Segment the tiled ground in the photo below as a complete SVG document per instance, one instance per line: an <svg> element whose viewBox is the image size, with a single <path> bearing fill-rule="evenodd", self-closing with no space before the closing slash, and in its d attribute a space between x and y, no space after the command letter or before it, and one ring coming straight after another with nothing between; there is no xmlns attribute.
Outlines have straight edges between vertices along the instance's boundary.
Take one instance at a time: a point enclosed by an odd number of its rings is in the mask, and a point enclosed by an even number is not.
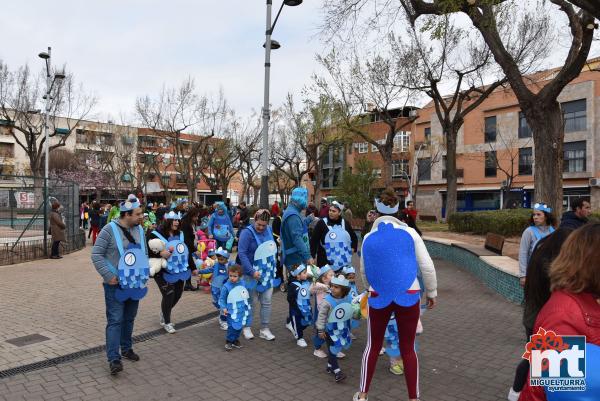
<svg viewBox="0 0 600 401"><path fill-rule="evenodd" d="M99 354L49 368L0 380L0 400L270 400L350 400L358 384L360 371L359 365L365 338L364 323L359 330L358 339L341 364L349 377L344 384L337 384L324 372L325 362L312 356L310 350L298 348L283 326L287 308L284 295L279 293L274 296L273 331L277 338L275 342L268 343L262 340L242 341L244 348L230 353L223 351L224 335L214 320L138 344L135 348L143 359L136 363L125 362L125 371L116 378L109 376L104 355ZM451 264L437 260L439 287L438 307L423 316L425 331L420 338L421 401L504 401L524 344L519 306L508 302L481 284L470 274ZM42 311L35 311L36 303L50 303L52 292L49 288L65 280L66 272L83 280L90 268L84 257L77 266L74 261L58 266L31 269L46 277L49 269L58 270L51 282L38 283L35 287L43 295L32 294L30 282L37 276L24 269L9 274L20 279L22 291L9 299L23 315L11 331L26 334L43 330L61 338L66 346L70 340L82 348L89 343L97 344L103 334L102 295L94 278L89 279L89 289L77 292L66 305L54 301L51 307L41 305ZM387 370L387 361L381 357L370 395L371 400L407 400L403 377L392 376ZM186 293L183 305L176 310L176 318L197 314L204 307L209 310L208 296ZM158 298L153 294L144 301L137 332L156 327L155 318ZM64 326L70 331L69 337L57 329ZM58 339L53 341L55 353L60 349ZM0 275L5 283L6 269L0 269ZM69 287L60 283L58 294ZM7 327L2 327L2 340L6 338ZM20 297L29 298L24 309ZM25 347L19 353L30 353L30 347ZM35 352L39 357L43 350L41 345ZM28 329L16 329L22 324ZM84 331L71 330L75 326Z"/></svg>

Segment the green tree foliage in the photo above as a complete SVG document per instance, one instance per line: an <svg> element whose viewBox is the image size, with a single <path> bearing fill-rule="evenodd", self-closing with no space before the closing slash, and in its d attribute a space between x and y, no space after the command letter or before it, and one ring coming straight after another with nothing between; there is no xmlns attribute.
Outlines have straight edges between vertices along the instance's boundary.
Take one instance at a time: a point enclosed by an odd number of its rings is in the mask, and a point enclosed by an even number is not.
<svg viewBox="0 0 600 401"><path fill-rule="evenodd" d="M348 203L355 217L364 218L369 210L373 209L373 204L375 193L373 186L377 178L373 173L374 165L372 161L365 158L359 158L355 164L354 170L346 169L343 174L342 178L340 182L333 192L333 194L339 201Z"/></svg>

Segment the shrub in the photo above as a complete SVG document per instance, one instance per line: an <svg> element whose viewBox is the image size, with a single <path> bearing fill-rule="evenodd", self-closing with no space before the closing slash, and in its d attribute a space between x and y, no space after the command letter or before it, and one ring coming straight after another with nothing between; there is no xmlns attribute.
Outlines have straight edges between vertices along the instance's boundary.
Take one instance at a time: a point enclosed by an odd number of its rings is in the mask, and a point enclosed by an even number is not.
<svg viewBox="0 0 600 401"><path fill-rule="evenodd" d="M593 212L590 216L590 220L596 222L600 222L600 211L595 211L597 212Z"/></svg>
<svg viewBox="0 0 600 401"><path fill-rule="evenodd" d="M503 210L468 212L460 212L450 215L448 222L450 231L459 232L470 232L483 235L489 233L493 233L505 236L511 236L520 235L529 224L531 213L531 209L505 209Z"/></svg>

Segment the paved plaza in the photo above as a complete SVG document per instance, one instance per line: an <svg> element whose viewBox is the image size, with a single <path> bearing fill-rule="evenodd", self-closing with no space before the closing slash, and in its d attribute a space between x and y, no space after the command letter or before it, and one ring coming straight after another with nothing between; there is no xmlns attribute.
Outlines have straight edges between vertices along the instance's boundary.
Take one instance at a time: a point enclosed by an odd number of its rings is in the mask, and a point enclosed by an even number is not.
<svg viewBox="0 0 600 401"><path fill-rule="evenodd" d="M196 400L350 400L358 385L362 352L366 336L364 322L357 334L359 338L340 365L349 376L343 384L337 384L324 372L325 362L312 356L312 349L299 349L284 326L287 307L284 293L274 295L274 305L272 329L277 338L272 344L259 339L242 342L245 348L228 353L223 349L224 335L214 319L180 330L174 335L160 335L139 343L134 347L143 359L135 364L125 360L125 370L117 377L109 376L104 353L97 353L54 366L0 379L0 400ZM504 400L523 346L520 307L506 301L456 266L436 259L439 284L438 307L422 317L426 332L419 338L420 381L422 401ZM89 248L58 261L40 261L1 268L3 311L0 352L1 370L101 345L104 340L104 313L103 296L98 278L90 263ZM370 394L370 400L406 400L404 378L391 375L387 370L387 358L381 356ZM214 311L208 294L186 292L174 312L174 321L179 322ZM157 318L160 299L153 283L148 296L141 302L135 334L144 333L158 329ZM5 340L32 334L41 334L51 339L36 344L19 347L9 344Z"/></svg>

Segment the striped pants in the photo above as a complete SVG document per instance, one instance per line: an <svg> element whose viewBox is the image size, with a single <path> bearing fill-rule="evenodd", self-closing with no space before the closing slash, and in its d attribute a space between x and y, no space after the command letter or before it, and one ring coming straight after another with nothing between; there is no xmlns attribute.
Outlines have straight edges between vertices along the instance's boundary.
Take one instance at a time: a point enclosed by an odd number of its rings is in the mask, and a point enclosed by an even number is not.
<svg viewBox="0 0 600 401"><path fill-rule="evenodd" d="M395 314L399 336L399 346L404 366L404 374L410 399L415 399L419 397L418 382L418 361L414 346L417 325L420 314L420 301L409 307L403 307L393 303L382 309L375 309L369 306L368 319L368 335L366 347L363 354L361 372L360 392L368 393L370 385L375 369L380 350L381 350L387 325L393 311Z"/></svg>

